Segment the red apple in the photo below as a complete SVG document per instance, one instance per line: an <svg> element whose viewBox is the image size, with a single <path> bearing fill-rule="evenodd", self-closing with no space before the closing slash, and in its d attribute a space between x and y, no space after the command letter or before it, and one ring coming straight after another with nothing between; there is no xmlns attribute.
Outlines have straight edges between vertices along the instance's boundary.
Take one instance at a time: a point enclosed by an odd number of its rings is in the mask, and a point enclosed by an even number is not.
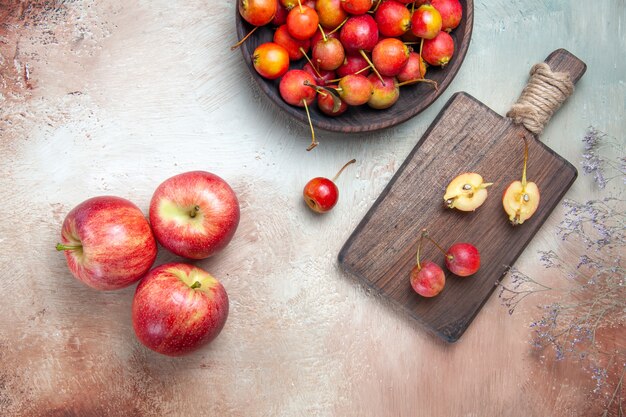
<svg viewBox="0 0 626 417"><path fill-rule="evenodd" d="M170 263L155 268L137 285L132 306L132 322L136 336L143 345L159 353L171 356L180 356L191 352L210 342L220 333L227 319L229 308L228 296L222 284L207 272L197 267L181 263Z"/></svg>
<svg viewBox="0 0 626 417"><path fill-rule="evenodd" d="M240 219L239 203L233 190L223 179L211 173L203 171L193 171L177 175L168 179L159 186L153 195L150 206L150 222L158 242L167 249L180 256L193 259L204 259L225 247L233 237Z"/></svg>
<svg viewBox="0 0 626 417"><path fill-rule="evenodd" d="M57 250L64 251L70 271L77 279L98 290L113 290L129 286L138 280L150 269L156 258L157 246L149 224L140 209L128 200L111 196L102 196L86 200L70 211L63 222L61 243L57 244Z"/></svg>

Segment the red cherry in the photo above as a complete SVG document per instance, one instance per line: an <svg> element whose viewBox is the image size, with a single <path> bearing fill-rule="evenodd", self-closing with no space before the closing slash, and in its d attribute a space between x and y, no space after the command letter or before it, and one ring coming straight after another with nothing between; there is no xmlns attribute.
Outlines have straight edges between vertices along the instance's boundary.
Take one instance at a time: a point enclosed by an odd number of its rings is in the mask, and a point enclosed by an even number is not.
<svg viewBox="0 0 626 417"><path fill-rule="evenodd" d="M419 265L415 265L412 270L410 276L410 283L415 292L424 297L433 297L439 294L443 289L445 285L445 275L442 269L435 263L428 261Z"/></svg>
<svg viewBox="0 0 626 417"><path fill-rule="evenodd" d="M454 40L447 32L441 31L434 39L424 40L422 51L422 58L428 63L435 66L445 66L451 59L454 53Z"/></svg>
<svg viewBox="0 0 626 417"><path fill-rule="evenodd" d="M478 271L480 267L480 255L478 250L474 245L467 243L456 243L450 247L446 253L446 260L445 258L446 267L454 274L461 277L464 277L472 275Z"/></svg>
<svg viewBox="0 0 626 417"><path fill-rule="evenodd" d="M455 28L459 25L462 18L462 6L459 0L431 0L431 5L436 8L439 12L441 16L442 20L442 26L441 30L450 31Z"/></svg>
<svg viewBox="0 0 626 417"><path fill-rule="evenodd" d="M313 67L308 61L303 67L302 70L310 74L315 80L315 84L319 86L323 86L327 84L331 80L337 79L335 71L331 71L315 69Z"/></svg>
<svg viewBox="0 0 626 417"><path fill-rule="evenodd" d="M413 14L411 21L411 30L414 35L426 39L432 39L440 32L442 25L442 19L440 13L431 5L426 4L419 7Z"/></svg>
<svg viewBox="0 0 626 417"><path fill-rule="evenodd" d="M289 54L285 48L273 42L269 42L260 45L256 48L252 56L253 66L260 75L268 79L277 79L287 72L289 67Z"/></svg>
<svg viewBox="0 0 626 417"><path fill-rule="evenodd" d="M321 112L329 116L333 117L338 116L342 114L347 111L348 107L347 103L339 98L335 97L334 100L331 92L326 91L324 94L319 93L317 97L318 106ZM339 100L340 103L338 108L335 111L335 100ZM330 85L329 88L337 88L337 85Z"/></svg>
<svg viewBox="0 0 626 417"><path fill-rule="evenodd" d="M303 192L304 199L308 207L312 210L318 213L325 213L331 210L337 203L339 195L339 191L335 183L335 182L338 177L348 165L357 162L353 159L344 165L335 176L332 180L327 178L321 177L312 178L305 186Z"/></svg>
<svg viewBox="0 0 626 417"><path fill-rule="evenodd" d="M244 19L249 23L255 26L263 26L271 22L277 12L278 4L276 0L239 0L238 7L239 12Z"/></svg>
<svg viewBox="0 0 626 417"><path fill-rule="evenodd" d="M367 51L371 51L377 43L379 38L377 25L373 17L368 14L357 16L349 18L341 29L340 34L340 40L348 54L356 54L360 50Z"/></svg>
<svg viewBox="0 0 626 417"><path fill-rule="evenodd" d="M316 90L306 85L307 81L310 85L315 85L315 81L313 77L303 70L293 69L295 70L289 70L282 78L279 85L279 91L283 99L289 104L294 106L303 107L306 105L310 105L314 100L316 95Z"/></svg>
<svg viewBox="0 0 626 417"><path fill-rule="evenodd" d="M387 0L378 6L375 15L375 20L378 26L381 35L387 37L398 37L407 32L411 24L411 14L408 8L403 4L394 0Z"/></svg>
<svg viewBox="0 0 626 417"><path fill-rule="evenodd" d="M293 38L289 33L286 25L279 26L274 33L273 41L286 49L289 55L289 59L292 61L296 61L302 59L304 55L310 48L310 40L301 40Z"/></svg>
<svg viewBox="0 0 626 417"><path fill-rule="evenodd" d="M302 40L310 39L317 30L319 22L319 17L316 11L312 8L303 5L294 7L289 13L287 17L287 27L292 37Z"/></svg>
<svg viewBox="0 0 626 417"><path fill-rule="evenodd" d="M373 4L373 0L341 0L341 7L348 13L354 15L362 15L369 11Z"/></svg>
<svg viewBox="0 0 626 417"><path fill-rule="evenodd" d="M407 63L409 59L409 49L403 42L395 38L385 38L377 43L372 52L372 62L381 75L393 77L399 73Z"/></svg>

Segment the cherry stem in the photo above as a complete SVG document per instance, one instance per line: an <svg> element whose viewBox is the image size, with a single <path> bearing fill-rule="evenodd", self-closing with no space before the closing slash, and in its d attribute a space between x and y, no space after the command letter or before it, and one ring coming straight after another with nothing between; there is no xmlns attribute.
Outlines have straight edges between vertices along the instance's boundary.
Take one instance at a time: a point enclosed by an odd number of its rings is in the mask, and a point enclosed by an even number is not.
<svg viewBox="0 0 626 417"><path fill-rule="evenodd" d="M369 13L375 13L382 2L382 0L378 0L378 1L374 9L369 11L371 12Z"/></svg>
<svg viewBox="0 0 626 417"><path fill-rule="evenodd" d="M302 5L300 0L298 0L299 7L300 9L300 13L303 13L303 10Z"/></svg>
<svg viewBox="0 0 626 417"><path fill-rule="evenodd" d="M332 182L335 182L337 179L346 168L350 165L356 162L356 159L352 159L343 166L337 173L334 177L333 176Z"/></svg>
<svg viewBox="0 0 626 417"><path fill-rule="evenodd" d="M523 167L522 182L521 180L522 185L522 189L525 190L527 183L527 171L528 149L528 143L527 139L525 135L521 135L524 141L524 162Z"/></svg>
<svg viewBox="0 0 626 417"><path fill-rule="evenodd" d="M344 21L337 26L337 27L327 34L327 35L331 35L336 32L346 23L349 18L347 16L347 18L343 20Z"/></svg>
<svg viewBox="0 0 626 417"><path fill-rule="evenodd" d="M201 287L201 283L199 281L195 281L190 287L192 289L200 288Z"/></svg>
<svg viewBox="0 0 626 417"><path fill-rule="evenodd" d="M56 246L56 250L59 251L73 250L77 250L82 249L82 245L66 245L59 243Z"/></svg>
<svg viewBox="0 0 626 417"><path fill-rule="evenodd" d="M431 238L427 230L423 228L422 233L422 238L426 238L438 248L438 250L442 252L446 258L450 259L454 258L452 256L447 254L447 253L435 240Z"/></svg>
<svg viewBox="0 0 626 417"><path fill-rule="evenodd" d="M418 78L420 79L415 79L409 80L396 84L397 87L401 87L407 85L423 82L425 83L432 84L436 92L437 90L438 92L438 84L436 81L428 79L422 78Z"/></svg>
<svg viewBox="0 0 626 417"><path fill-rule="evenodd" d="M421 247L423 239L423 233L422 236L420 238L418 243L417 254L416 258L418 271L420 271L422 268L420 262L420 257Z"/></svg>
<svg viewBox="0 0 626 417"><path fill-rule="evenodd" d="M310 151L313 149L319 144L316 140L315 137L315 133L311 119L310 114L308 107L308 105L305 99L302 99L302 100L307 116L311 132L312 138L311 144L307 147L306 151Z"/></svg>
<svg viewBox="0 0 626 417"><path fill-rule="evenodd" d="M420 45L419 57L418 62L418 71L421 77L424 78L422 75L422 53L424 38L421 38Z"/></svg>
<svg viewBox="0 0 626 417"><path fill-rule="evenodd" d="M380 80L383 86L385 86L386 85L382 77L369 58L363 50L359 50L359 52L361 55L366 61L370 66L373 71L377 76Z"/></svg>
<svg viewBox="0 0 626 417"><path fill-rule="evenodd" d="M321 25L322 24L318 24L319 29L322 35L324 43L325 42L327 42L327 36L324 31Z"/></svg>
<svg viewBox="0 0 626 417"><path fill-rule="evenodd" d="M319 78L323 78L313 62L311 61L306 52L301 46L299 49L311 66L313 70Z"/></svg>
<svg viewBox="0 0 626 417"><path fill-rule="evenodd" d="M258 28L258 26L255 26L248 34L237 43L234 45L230 47L231 51L233 51L243 44Z"/></svg>
<svg viewBox="0 0 626 417"><path fill-rule="evenodd" d="M189 214L191 218L195 218L197 214L200 210L200 207L196 205L190 212Z"/></svg>
<svg viewBox="0 0 626 417"><path fill-rule="evenodd" d="M326 91L322 88L316 85L312 84L307 80L306 79L303 83L304 85L312 88L320 95L324 97L325 97L328 95Z"/></svg>

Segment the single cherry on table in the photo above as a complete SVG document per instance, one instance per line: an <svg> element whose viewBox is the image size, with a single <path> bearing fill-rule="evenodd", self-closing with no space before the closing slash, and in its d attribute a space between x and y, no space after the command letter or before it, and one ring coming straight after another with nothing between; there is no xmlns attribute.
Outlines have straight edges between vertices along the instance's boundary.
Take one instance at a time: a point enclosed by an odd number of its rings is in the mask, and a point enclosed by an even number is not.
<svg viewBox="0 0 626 417"><path fill-rule="evenodd" d="M318 177L314 178L307 183L304 188L303 193L304 200L310 209L318 213L325 213L331 210L337 203L339 195L339 190L335 183L337 179L348 166L356 162L357 160L353 159L344 165L332 179L333 180L323 177Z"/></svg>

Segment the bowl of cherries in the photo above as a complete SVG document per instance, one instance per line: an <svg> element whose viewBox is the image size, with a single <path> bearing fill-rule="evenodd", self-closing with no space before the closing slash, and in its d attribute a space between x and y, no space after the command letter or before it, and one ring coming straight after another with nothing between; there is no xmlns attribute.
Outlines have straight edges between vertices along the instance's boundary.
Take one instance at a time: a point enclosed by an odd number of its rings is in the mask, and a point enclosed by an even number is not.
<svg viewBox="0 0 626 417"><path fill-rule="evenodd" d="M243 58L261 89L279 108L298 120L324 130L340 132L366 132L386 128L403 122L423 111L443 93L458 72L469 46L473 22L473 0L237 0L236 27Z"/></svg>

